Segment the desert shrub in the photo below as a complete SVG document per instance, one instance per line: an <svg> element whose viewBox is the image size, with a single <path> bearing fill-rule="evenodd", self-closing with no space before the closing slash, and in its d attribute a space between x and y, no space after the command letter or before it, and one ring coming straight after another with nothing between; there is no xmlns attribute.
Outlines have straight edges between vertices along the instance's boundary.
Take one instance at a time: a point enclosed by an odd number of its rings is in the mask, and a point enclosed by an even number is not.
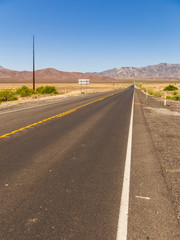
<svg viewBox="0 0 180 240"><path fill-rule="evenodd" d="M15 92L9 89L5 89L5 90L0 91L0 102L9 101L17 100L17 97L15 96Z"/></svg>
<svg viewBox="0 0 180 240"><path fill-rule="evenodd" d="M17 96L13 96L9 98L8 101L14 101L18 100L18 97Z"/></svg>
<svg viewBox="0 0 180 240"><path fill-rule="evenodd" d="M21 97L25 97L33 95L35 92L31 89L26 86L22 86L22 87L17 89L16 92L16 94L20 95Z"/></svg>
<svg viewBox="0 0 180 240"><path fill-rule="evenodd" d="M36 93L41 94L42 94L43 90L43 86L40 87L39 86L36 90Z"/></svg>
<svg viewBox="0 0 180 240"><path fill-rule="evenodd" d="M45 86L43 90L43 93L48 94L58 94L58 93L57 89L53 86Z"/></svg>
<svg viewBox="0 0 180 240"><path fill-rule="evenodd" d="M175 91L171 94L175 95L178 94L178 93L179 92Z"/></svg>
<svg viewBox="0 0 180 240"><path fill-rule="evenodd" d="M59 93L55 87L53 86L46 86L44 87L39 87L36 89L36 93L43 94L58 94Z"/></svg>
<svg viewBox="0 0 180 240"><path fill-rule="evenodd" d="M169 96L166 96L166 99L171 99L171 96L167 95Z"/></svg>
<svg viewBox="0 0 180 240"><path fill-rule="evenodd" d="M171 100L180 101L180 95L177 94L173 96L172 95Z"/></svg>
<svg viewBox="0 0 180 240"><path fill-rule="evenodd" d="M178 90L178 88L173 85L168 85L170 86L166 86L163 90L165 91L169 91Z"/></svg>

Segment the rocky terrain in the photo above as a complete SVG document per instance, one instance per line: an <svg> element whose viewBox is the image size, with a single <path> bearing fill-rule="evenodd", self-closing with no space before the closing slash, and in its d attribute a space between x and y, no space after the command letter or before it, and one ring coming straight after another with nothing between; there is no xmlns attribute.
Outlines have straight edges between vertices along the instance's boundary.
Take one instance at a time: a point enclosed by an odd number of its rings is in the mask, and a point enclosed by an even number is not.
<svg viewBox="0 0 180 240"><path fill-rule="evenodd" d="M166 80L180 80L180 64L160 63L161 64L142 67L137 68L133 67L126 67L116 68L101 72L95 73L93 74L96 74L100 76L106 76L118 79L152 79L159 80L157 79Z"/></svg>

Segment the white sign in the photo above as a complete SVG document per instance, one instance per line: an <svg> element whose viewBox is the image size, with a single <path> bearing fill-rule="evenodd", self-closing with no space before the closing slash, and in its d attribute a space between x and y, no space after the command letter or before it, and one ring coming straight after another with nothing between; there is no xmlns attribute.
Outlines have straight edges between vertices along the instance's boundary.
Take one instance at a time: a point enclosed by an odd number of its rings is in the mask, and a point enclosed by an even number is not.
<svg viewBox="0 0 180 240"><path fill-rule="evenodd" d="M90 83L89 79L79 79L79 84L89 84Z"/></svg>

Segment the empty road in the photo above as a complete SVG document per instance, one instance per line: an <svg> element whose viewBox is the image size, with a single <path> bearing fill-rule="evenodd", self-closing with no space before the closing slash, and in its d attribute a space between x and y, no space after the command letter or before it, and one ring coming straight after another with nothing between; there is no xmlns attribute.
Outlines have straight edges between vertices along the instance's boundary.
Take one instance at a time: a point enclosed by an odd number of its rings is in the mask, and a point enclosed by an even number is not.
<svg viewBox="0 0 180 240"><path fill-rule="evenodd" d="M0 112L0 216L0 240L33 240L37 239L52 240L115 240L117 236L125 164L133 98L134 86L125 89L108 93L104 93L71 99L29 108L5 110ZM130 221L128 239L165 239L166 233L159 238L150 238L150 234L156 234L165 230L167 226L173 225L174 240L177 236L177 224L175 219L170 225L168 221L153 233L149 222L142 224L142 218L147 213L142 212L144 200L134 200L134 195L140 194L137 190L138 176L136 172L141 170L144 174L147 168L142 168L138 159L142 159L133 142L133 152L134 160L132 174L132 191L130 195ZM134 132L138 136L137 143L139 148L143 143L149 145L149 140L143 139L139 135L147 130L142 128L143 120L138 109L134 122L135 127ZM146 196L151 198L154 186L150 186ZM149 217L154 224L156 216L149 210ZM155 184L157 172L153 177L153 184ZM147 208L154 208L154 204L148 204ZM156 194L156 200L162 196ZM138 211L141 217L136 216ZM148 179L142 179L143 183ZM162 208L158 206L160 213ZM134 222L133 216L137 217ZM140 106L135 106L135 110Z"/></svg>

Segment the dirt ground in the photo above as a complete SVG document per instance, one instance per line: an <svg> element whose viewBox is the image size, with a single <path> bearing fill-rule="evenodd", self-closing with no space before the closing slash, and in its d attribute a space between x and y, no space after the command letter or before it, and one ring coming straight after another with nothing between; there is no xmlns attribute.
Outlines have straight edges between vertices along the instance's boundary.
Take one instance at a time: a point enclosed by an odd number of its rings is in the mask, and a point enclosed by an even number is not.
<svg viewBox="0 0 180 240"><path fill-rule="evenodd" d="M36 88L37 88L41 86L47 86L45 85L55 86L60 93L64 93L66 88L66 90L67 94L71 95L76 94L80 94L81 92L81 85L80 85L77 83L38 83L36 84ZM89 93L102 92L117 89L121 87L126 87L130 85L131 84L125 83L89 83L91 84L87 85L87 92ZM7 89L12 89L14 90L24 85L25 85L30 88L32 88L32 84L22 83L23 84L18 83L10 84L6 84L0 83L0 90ZM86 93L86 85L82 85L82 92Z"/></svg>
<svg viewBox="0 0 180 240"><path fill-rule="evenodd" d="M58 99L67 96L76 96L81 95L81 86L77 83L55 83L39 84L40 83L36 84L36 88L40 87L41 86L47 86L45 85L55 86L60 93L61 94L54 95L42 94L44 95L39 94L35 94L31 96L27 97L19 97L19 99L15 101L11 102L0 102L0 109L8 108L8 107L27 102L43 100L42 101L46 100L44 99L52 100ZM90 94L100 92L104 92L118 89L127 87L131 84L127 83L90 83L87 87L87 94ZM20 84L16 83L12 84L4 84L0 83L0 90L6 89L10 89L15 90L20 87L24 85L25 85L30 88L32 88L32 84ZM82 85L82 93L86 95L86 85ZM66 90L66 94L65 96L65 92Z"/></svg>
<svg viewBox="0 0 180 240"><path fill-rule="evenodd" d="M143 82L139 82L140 85L141 83L141 87L146 88L150 90L152 90L156 92L160 92L164 90L163 89L167 86L171 84L172 85L173 85L179 89L177 90L176 90L179 95L180 93L180 82L176 82L172 83L174 82L170 83L172 82L161 83L163 82L159 83L155 83L151 82L153 83L147 82L149 83ZM166 95L167 95L171 96L173 91L166 91Z"/></svg>
<svg viewBox="0 0 180 240"><path fill-rule="evenodd" d="M173 204L176 212L178 220L180 221L180 101L175 101L167 100L167 105L169 106L164 106L163 100L159 98L158 99L150 96L146 99L146 95L142 92L136 89L140 105L138 106L142 107L146 121L147 121L148 126L157 154L159 160L161 164L162 170L170 195Z"/></svg>
<svg viewBox="0 0 180 240"><path fill-rule="evenodd" d="M151 82L153 83L147 82L148 83L144 82L140 82L142 83L138 83L142 85L142 87L152 88L153 89L159 91L164 90L162 89L170 84L175 86L179 88L180 88L180 82L170 83L172 82L163 82L157 83Z"/></svg>

